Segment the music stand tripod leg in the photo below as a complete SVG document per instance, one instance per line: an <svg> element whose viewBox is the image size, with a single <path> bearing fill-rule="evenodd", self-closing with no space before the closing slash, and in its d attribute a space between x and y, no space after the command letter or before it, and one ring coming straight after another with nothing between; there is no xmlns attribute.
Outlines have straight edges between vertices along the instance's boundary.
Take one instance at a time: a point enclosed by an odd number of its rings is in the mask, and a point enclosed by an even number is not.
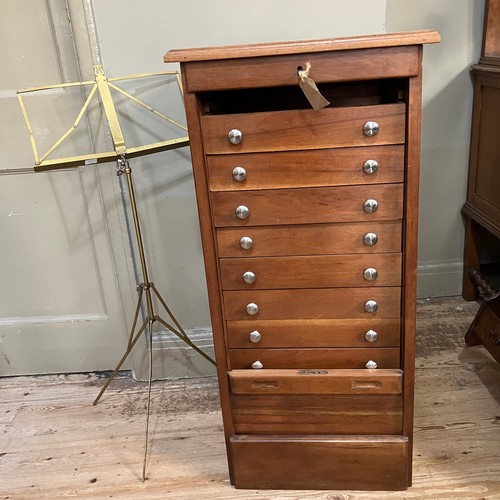
<svg viewBox="0 0 500 500"><path fill-rule="evenodd" d="M149 319L148 324L149 346L149 364L148 383L147 406L146 416L145 433L144 455L143 459L142 478L143 483L146 479L146 470L148 450L149 434L150 409L151 405L151 393L153 373L153 330L152 326L153 326L154 319Z"/></svg>
<svg viewBox="0 0 500 500"><path fill-rule="evenodd" d="M151 289L162 305L178 329L167 323L164 319L158 316L154 317L161 323L169 330L191 347L203 357L212 364L216 366L216 361L194 344L189 337L177 320L167 305L165 301L153 283L150 283Z"/></svg>
<svg viewBox="0 0 500 500"><path fill-rule="evenodd" d="M148 324L150 318L147 318L144 322L139 330L133 338L129 344L123 356L116 367L103 387L92 404L96 406L102 396L117 374L120 369L127 358Z"/></svg>
<svg viewBox="0 0 500 500"><path fill-rule="evenodd" d="M143 332L148 326L149 344L149 368L148 387L145 443L142 476L142 481L146 479L146 470L151 399L151 390L153 375L153 325L156 320L160 322L215 366L215 361L192 342L172 313L154 285L149 279L147 266L137 207L132 176L132 170L127 160L121 155L118 163L117 176L125 175L128 189L137 245L144 282L138 286L139 295L132 328L130 334L126 351L122 358L95 400L93 404L96 405L103 394L112 381L131 352ZM152 298L152 292L154 293L179 330L170 325L160 317L155 315ZM144 294L146 295L147 316L141 327L135 335L134 334Z"/></svg>
<svg viewBox="0 0 500 500"><path fill-rule="evenodd" d="M185 334L183 335L175 329L159 316L156 316L156 320L163 324L167 328L178 337L197 352L208 361L216 367L216 362L207 354L192 342L190 338Z"/></svg>

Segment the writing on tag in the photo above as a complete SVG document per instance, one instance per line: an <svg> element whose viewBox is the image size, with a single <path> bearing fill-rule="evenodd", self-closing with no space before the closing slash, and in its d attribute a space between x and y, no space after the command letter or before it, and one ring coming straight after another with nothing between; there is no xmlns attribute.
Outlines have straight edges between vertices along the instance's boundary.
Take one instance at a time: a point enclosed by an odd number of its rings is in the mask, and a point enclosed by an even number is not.
<svg viewBox="0 0 500 500"><path fill-rule="evenodd" d="M308 62L304 70L300 69L298 70L299 82L299 86L310 103L314 110L318 111L329 105L330 103L320 92L315 83L313 79L309 78L309 72L311 68L310 64Z"/></svg>

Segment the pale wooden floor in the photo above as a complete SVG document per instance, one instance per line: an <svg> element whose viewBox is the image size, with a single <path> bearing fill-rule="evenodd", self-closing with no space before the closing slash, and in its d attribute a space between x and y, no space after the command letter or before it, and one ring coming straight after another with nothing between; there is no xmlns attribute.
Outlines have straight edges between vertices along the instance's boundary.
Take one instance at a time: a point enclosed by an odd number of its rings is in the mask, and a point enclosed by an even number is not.
<svg viewBox="0 0 500 500"><path fill-rule="evenodd" d="M500 499L500 368L481 347L464 348L463 336L478 306L455 298L427 301L419 303L414 469L414 486L406 492L302 491L264 491L236 490L229 485L215 379L202 379L155 383L153 388L152 439L148 464L148 481L140 482L144 434L145 385L122 379L115 381L96 408L91 403L103 381L93 374L81 375L7 378L0 379L0 499L51 499L65 497L96 499L247 499L302 500L313 499L336 500L374 499Z"/></svg>

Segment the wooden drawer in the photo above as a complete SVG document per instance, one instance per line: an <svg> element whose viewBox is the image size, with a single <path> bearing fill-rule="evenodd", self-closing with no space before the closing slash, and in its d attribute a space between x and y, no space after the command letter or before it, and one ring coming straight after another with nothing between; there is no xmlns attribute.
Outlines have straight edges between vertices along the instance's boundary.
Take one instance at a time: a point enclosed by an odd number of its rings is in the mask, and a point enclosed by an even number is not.
<svg viewBox="0 0 500 500"><path fill-rule="evenodd" d="M238 435L230 438L229 443L234 485L238 488L267 489L310 489L327 490L359 489L370 490L405 489L408 485L408 437L393 435L369 436L335 436L329 435L313 437L301 436L272 436Z"/></svg>
<svg viewBox="0 0 500 500"><path fill-rule="evenodd" d="M382 184L380 185L268 190L233 192L216 192L211 194L214 224L218 227L230 226L297 224L343 222L395 220L401 219L403 214L403 184ZM364 209L364 202L372 198L378 202L378 208L375 212L367 213ZM236 216L235 209L240 206L245 206L250 210L247 218L241 219Z"/></svg>
<svg viewBox="0 0 500 500"><path fill-rule="evenodd" d="M239 369L251 369L254 362L259 361L265 369L364 369L367 361L376 361L378 368L389 369L400 369L400 352L398 348L372 347L374 348L331 348L297 349L229 349L230 366L232 370Z"/></svg>
<svg viewBox="0 0 500 500"><path fill-rule="evenodd" d="M298 225L263 227L229 228L217 228L217 243L220 257L283 256L318 254L353 254L366 253L401 252L401 241L402 235L401 222L386 221L388 222L374 222ZM364 236L369 233L374 233L378 239L376 244L369 246L364 243ZM245 249L240 246L240 240L244 237L251 238L252 242L251 248Z"/></svg>
<svg viewBox="0 0 500 500"><path fill-rule="evenodd" d="M206 157L210 190L215 191L283 188L388 183L398 183L403 181L404 169L404 146L377 146L358 148L321 149L317 150L265 153L252 153L229 155L210 155ZM240 181L233 179L233 170L237 167L244 168L246 177ZM364 166L367 161L376 161L378 170L373 173L365 172Z"/></svg>
<svg viewBox="0 0 500 500"><path fill-rule="evenodd" d="M402 432L402 372L398 370L264 370L234 370L229 373L232 415L236 434L397 434Z"/></svg>
<svg viewBox="0 0 500 500"><path fill-rule="evenodd" d="M377 286L401 286L401 254L387 254L359 255L355 257L351 255L322 256L274 257L240 258L220 259L221 281L223 290L269 289L292 288L366 287ZM243 278L249 279L245 273L253 273L253 283L246 283ZM376 271L376 277L367 274L370 269Z"/></svg>
<svg viewBox="0 0 500 500"><path fill-rule="evenodd" d="M355 369L329 370L294 370L290 369L278 370L260 369L262 370L233 370L228 373L232 394L248 394L258 395L263 394L295 395L299 394L346 395L370 394L374 395L389 394L394 395L402 393L402 371L398 369L361 370Z"/></svg>
<svg viewBox="0 0 500 500"><path fill-rule="evenodd" d="M399 318L401 306L401 291L399 287L380 287L378 288L347 288L325 289L272 290L230 291L223 292L226 320L259 320L292 319L329 319L352 318L356 319L389 318ZM377 301L378 307L376 312L370 313L365 310L365 303L369 300ZM250 315L246 308L249 303L256 303L259 309L256 315Z"/></svg>
<svg viewBox="0 0 500 500"><path fill-rule="evenodd" d="M222 115L206 115L201 117L201 122L205 154L220 154L271 151L306 150L313 149L392 144L403 144L405 140L405 105L400 103L382 105L339 108L328 108L318 111L307 109ZM376 135L369 137L363 131L363 127L369 121L377 122L380 130ZM231 144L228 139L228 132L233 129L239 129L244 137L238 145Z"/></svg>
<svg viewBox="0 0 500 500"><path fill-rule="evenodd" d="M231 395L231 407L235 434L316 435L326 435L330 434L343 435L356 434L361 435L398 434L402 433L402 397L398 395L365 395L361 396L315 395L310 393L306 395Z"/></svg>
<svg viewBox="0 0 500 500"><path fill-rule="evenodd" d="M381 50L377 48L356 50L356 53L341 51L334 53L316 53L248 58L225 59L221 61L199 61L191 62L182 69L186 76L186 92L248 88L259 88L271 86L295 86L298 82L297 69L300 65L305 68L308 61L312 68L310 75L317 83L337 81L347 81L414 76L418 74L419 68L418 52L416 47L394 47Z"/></svg>
<svg viewBox="0 0 500 500"><path fill-rule="evenodd" d="M367 318L368 319L312 320L261 320L253 321L249 320L233 321L226 322L228 344L229 348L265 348L288 347L304 348L311 347L366 347L372 345L376 347L398 347L400 343L400 319L393 319ZM376 341L369 343L364 335L371 330L377 333ZM251 332L259 332L260 340L256 342L250 340Z"/></svg>

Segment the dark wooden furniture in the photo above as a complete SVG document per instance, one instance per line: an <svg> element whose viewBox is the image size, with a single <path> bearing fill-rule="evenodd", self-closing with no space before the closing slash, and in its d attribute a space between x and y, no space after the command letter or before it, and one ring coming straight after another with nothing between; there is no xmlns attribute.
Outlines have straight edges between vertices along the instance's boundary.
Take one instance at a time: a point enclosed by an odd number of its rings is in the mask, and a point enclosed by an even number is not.
<svg viewBox="0 0 500 500"><path fill-rule="evenodd" d="M498 123L500 115L500 0L488 0L486 7L482 57L478 63L472 67L474 82L474 95L467 199L462 210L465 221L465 234L463 296L466 300L475 300L478 296L478 289L475 282L471 277L471 272L480 271L482 263L481 255L484 249L485 230L500 241L500 141L498 135ZM477 330L473 338L471 333L466 339L468 345L484 344L492 353L490 334L490 328L482 328ZM480 321L480 316L486 314L493 322L495 315L487 312L492 304L486 303L481 308L474 323L483 324L484 320ZM500 254L492 259L500 262ZM500 328L497 323L496 328Z"/></svg>
<svg viewBox="0 0 500 500"><path fill-rule="evenodd" d="M484 345L497 362L500 363L500 292L486 279L477 271L470 271L471 278L482 291L484 296L484 300L480 308L466 334L465 341L468 346L480 345Z"/></svg>
<svg viewBox="0 0 500 500"><path fill-rule="evenodd" d="M466 300L476 300L478 291L475 283L470 276L470 272L480 267L483 228L500 240L500 142L498 138L498 122L500 114L500 0L488 0L486 6L482 56L478 64L472 66L472 73L474 80L474 94L467 199L462 210L465 220L465 234L463 296Z"/></svg>
<svg viewBox="0 0 500 500"><path fill-rule="evenodd" d="M422 44L439 42L439 35L432 31L351 38L169 51L164 61L181 61L181 66L205 262L231 482L238 488L401 490L411 484L416 279ZM311 77L332 105L319 111L312 110L298 86L298 70L309 66Z"/></svg>

